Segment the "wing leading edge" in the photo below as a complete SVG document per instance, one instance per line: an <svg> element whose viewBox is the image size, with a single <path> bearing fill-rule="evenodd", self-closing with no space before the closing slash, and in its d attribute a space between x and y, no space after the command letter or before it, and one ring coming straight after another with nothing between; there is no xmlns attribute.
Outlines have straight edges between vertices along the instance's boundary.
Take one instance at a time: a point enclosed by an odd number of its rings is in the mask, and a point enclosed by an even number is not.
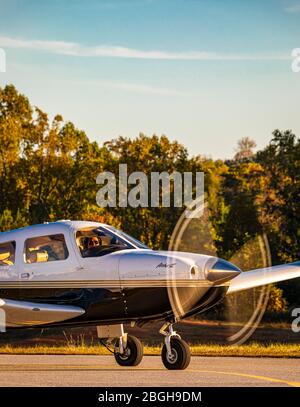
<svg viewBox="0 0 300 407"><path fill-rule="evenodd" d="M243 272L240 274L230 282L230 286L227 294L269 284L296 278L300 276L300 261L297 262L282 265L259 269Z"/></svg>
<svg viewBox="0 0 300 407"><path fill-rule="evenodd" d="M84 314L85 310L79 307L72 306L45 304L27 302L4 299L0 299L0 310L5 311L5 320L4 322L6 327L15 327L38 326L68 320Z"/></svg>

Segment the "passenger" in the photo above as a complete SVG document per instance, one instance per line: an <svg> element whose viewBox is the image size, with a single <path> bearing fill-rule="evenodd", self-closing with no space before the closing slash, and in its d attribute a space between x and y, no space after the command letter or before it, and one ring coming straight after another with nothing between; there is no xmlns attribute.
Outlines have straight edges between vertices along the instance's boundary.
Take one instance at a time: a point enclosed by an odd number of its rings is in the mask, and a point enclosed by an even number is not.
<svg viewBox="0 0 300 407"><path fill-rule="evenodd" d="M7 252L5 253L0 253L0 266L14 265L14 257L11 253Z"/></svg>
<svg viewBox="0 0 300 407"><path fill-rule="evenodd" d="M13 265L15 261L15 247L12 245L14 244L5 244L7 245L3 245L0 249L0 266L2 266Z"/></svg>

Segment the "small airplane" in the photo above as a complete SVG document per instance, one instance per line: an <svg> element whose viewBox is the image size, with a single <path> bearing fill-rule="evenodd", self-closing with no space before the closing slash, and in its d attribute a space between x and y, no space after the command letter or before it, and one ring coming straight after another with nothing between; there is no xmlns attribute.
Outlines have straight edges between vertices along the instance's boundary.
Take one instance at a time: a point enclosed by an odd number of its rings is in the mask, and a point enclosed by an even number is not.
<svg viewBox="0 0 300 407"><path fill-rule="evenodd" d="M66 327L96 325L99 339L106 347L113 346L113 352L117 363L122 366L136 366L141 362L143 355L143 347L139 339L124 332L124 323L140 326L150 321L159 320L163 324L160 332L164 337L164 345L162 351L162 360L165 367L172 370L188 368L190 360L190 350L187 344L173 329L173 324L180 320L207 310L217 304L228 294L263 285L300 277L300 262L243 272L233 264L216 257L192 253L151 250L139 241L123 232L105 224L92 222L63 220L51 223L30 226L6 232L0 233L0 311L5 317L5 328Z"/></svg>

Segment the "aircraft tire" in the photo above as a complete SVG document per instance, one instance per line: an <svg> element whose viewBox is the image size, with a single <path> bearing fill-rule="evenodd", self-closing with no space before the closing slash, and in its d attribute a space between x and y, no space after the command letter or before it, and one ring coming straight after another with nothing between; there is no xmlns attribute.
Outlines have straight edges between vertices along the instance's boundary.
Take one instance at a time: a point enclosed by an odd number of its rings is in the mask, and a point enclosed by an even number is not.
<svg viewBox="0 0 300 407"><path fill-rule="evenodd" d="M121 366L137 366L141 361L143 357L143 346L141 341L137 338L133 336L129 335L127 337L127 346L123 355L117 352L114 353L115 359L117 363Z"/></svg>
<svg viewBox="0 0 300 407"><path fill-rule="evenodd" d="M162 353L162 360L165 367L170 370L184 370L189 366L191 357L190 349L187 343L183 340L177 337L172 337L170 342L172 355L170 357L168 354L166 345L163 346Z"/></svg>

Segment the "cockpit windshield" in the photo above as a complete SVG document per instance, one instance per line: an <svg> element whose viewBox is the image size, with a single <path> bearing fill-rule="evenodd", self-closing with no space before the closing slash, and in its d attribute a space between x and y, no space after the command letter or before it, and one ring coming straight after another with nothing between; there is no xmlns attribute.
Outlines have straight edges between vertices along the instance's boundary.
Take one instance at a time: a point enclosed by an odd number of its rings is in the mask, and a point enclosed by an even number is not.
<svg viewBox="0 0 300 407"><path fill-rule="evenodd" d="M106 226L106 228L119 235L123 237L128 241L135 245L137 247L143 249L149 249L149 247L137 239L127 234L126 233L111 226Z"/></svg>
<svg viewBox="0 0 300 407"><path fill-rule="evenodd" d="M99 257L114 252L127 249L144 248L148 248L137 240L118 230L112 227L100 227L93 227L82 229L77 231L76 236L76 242L82 256L83 257Z"/></svg>

